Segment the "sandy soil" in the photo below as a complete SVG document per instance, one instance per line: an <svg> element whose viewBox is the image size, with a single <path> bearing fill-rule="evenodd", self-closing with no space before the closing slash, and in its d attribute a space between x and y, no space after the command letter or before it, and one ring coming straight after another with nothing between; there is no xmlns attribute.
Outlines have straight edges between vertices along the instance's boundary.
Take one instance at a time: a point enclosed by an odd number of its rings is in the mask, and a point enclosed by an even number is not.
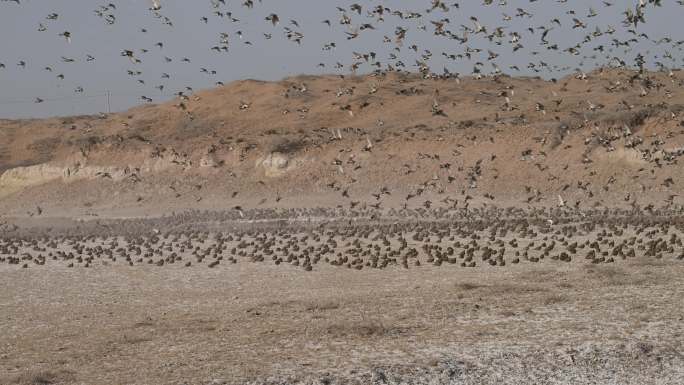
<svg viewBox="0 0 684 385"><path fill-rule="evenodd" d="M595 268L512 268L502 272L426 268L419 271L358 272L327 270L309 274L263 266L238 266L209 270L114 268L27 270L3 270L1 302L3 309L0 361L2 383L38 383L41 375L47 383L120 384L192 384L229 383L273 377L285 379L364 383L379 371L389 376L435 380L444 375L455 383L569 383L677 384L684 378L682 289L683 265L637 263L629 266Z"/></svg>
<svg viewBox="0 0 684 385"><path fill-rule="evenodd" d="M585 384L678 384L684 379L684 360L681 349L684 338L684 263L680 258L681 246L652 258L642 251L633 257L598 264L579 256L567 263L550 256L540 261L513 263L513 250L505 252L506 266L492 266L479 259L476 268L463 268L459 262L436 265L423 250L405 268L393 263L383 269L359 269L320 262L309 272L296 262L279 264L255 258L266 254L250 246L270 237L283 244L317 245L315 233L305 227L225 233L236 238L226 243L219 265L209 249L220 243L214 234L193 233L183 229L142 241L130 236L107 236L100 229L84 226L69 235L48 236L33 228L16 255L76 251L76 257L92 253L78 246L117 249L111 257L97 256L90 262L46 258L45 263L0 264L2 317L0 321L0 382L13 384L153 384L324 383ZM344 240L361 240L361 247L382 243L360 225L329 233L348 256L356 246L344 246ZM515 240L533 256L536 251L528 244L540 245L543 239L563 242L562 231L525 238L510 235L483 242L490 230L482 229L480 245ZM615 227L602 226L567 239L582 242L631 240L635 233L628 228L623 234L605 235ZM656 233L681 236L681 229L664 224L644 227L644 239L658 239ZM411 231L403 233L410 246L454 244L434 233L429 238L416 241ZM160 254L125 260L126 250L145 244ZM228 249L243 243L245 254L238 254L233 264ZM170 263L168 257L176 254L183 259ZM194 259L196 255L208 255L207 260ZM17 244L12 236L4 241Z"/></svg>

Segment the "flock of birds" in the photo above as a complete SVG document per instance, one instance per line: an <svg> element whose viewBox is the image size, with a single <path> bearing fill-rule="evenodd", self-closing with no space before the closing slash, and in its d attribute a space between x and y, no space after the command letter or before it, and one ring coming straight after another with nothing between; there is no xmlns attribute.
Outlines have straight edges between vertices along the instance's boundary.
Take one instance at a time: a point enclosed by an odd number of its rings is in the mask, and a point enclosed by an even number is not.
<svg viewBox="0 0 684 385"><path fill-rule="evenodd" d="M141 227L130 221L121 221L119 233L93 229L91 234L55 236L7 235L0 239L0 262L25 268L60 263L72 268L122 264L167 266L172 265L213 267L246 261L295 266L310 271L320 264L357 269L402 266L407 269L424 265L487 266L497 267L531 263L568 263L586 260L592 263L614 263L631 258L684 259L682 248L684 223L675 216L631 211L609 213L585 211L521 211L491 208L488 212L467 209L456 217L445 218L442 213L429 212L434 220L422 222L424 211L389 213L392 223L337 222L332 220L312 225L293 224L285 219L276 228L240 226L229 232L190 229L148 233L150 222ZM326 43L321 49L331 52L355 42L394 21L392 36L383 35L380 44L387 53L383 59L377 51L353 51L349 62L321 63L317 66L351 72L370 71L380 74L416 70L426 80L458 79L461 74L446 66L435 72L433 63L436 58L473 67L468 75L475 79L501 76L506 71L555 74L576 70L579 77L587 78L581 68L586 60L614 67L634 68L643 95L660 86L644 75L650 66L666 72L674 81L684 41L670 36L652 37L639 30L647 21L649 8L665 6L658 0L639 0L621 12L613 2L601 1L600 12L621 14L620 25L597 25L591 21L599 16L599 7L582 10L567 8L567 0L556 1L567 10L537 25L529 22L520 30L511 23L515 19L538 21L534 9L517 7L514 14L504 13L498 23L487 23L478 17L460 14L461 5L440 0L431 0L420 11L395 9L384 5L353 4L337 8L337 18L321 20L326 27L341 26L343 40ZM246 0L238 6L263 13L263 21L269 29L260 37L273 40L276 30L297 46L307 42L302 22L264 9L263 1ZM158 53L164 62L194 63L190 57L171 57L164 54L167 43L161 39L152 47L124 47L119 54L131 68L125 71L142 86L155 81L137 67ZM241 29L221 33L207 49L218 54L230 53L237 42L251 47L258 42ZM241 21L225 0L211 0L211 13L201 18L202 25L219 21L240 27ZM53 30L61 15L53 11L37 24L38 32L53 34L68 45L81 38L68 29ZM430 30L434 39L444 39L451 48L460 47L459 51L438 53L413 41L414 34ZM122 19L115 1L97 7L93 12L107 25L115 25ZM166 28L173 28L176 22L165 14L165 1L153 0L147 11ZM522 52L530 60L525 69L512 64L505 69L505 58ZM259 219L237 206L224 221ZM160 227L169 229L195 222L182 217L161 220ZM180 100L176 107L186 111L192 84L176 92ZM507 0L484 0L481 5L486 12L497 6L507 9ZM563 43L567 30L582 31L579 42ZM551 52L560 63L578 59L578 68L541 59ZM82 59L62 56L58 65L76 63ZM22 58L15 63L18 69L28 69L30 61ZM201 66L199 72L216 77L219 71ZM551 109L539 101L534 108L542 115ZM432 115L443 115L436 94ZM84 62L97 62L96 54L84 53ZM58 64L43 65L46 72L54 72ZM294 213L312 219L322 213ZM172 79L172 74L161 71L160 80ZM504 109L513 109L508 92ZM390 192L382 189L376 195L377 201ZM368 138L364 150L370 152L374 145ZM5 3L23 4L20 0L1 0ZM239 110L250 110L250 103L243 103ZM349 198L348 191L339 187L342 197ZM142 101L153 102L153 97L141 95ZM477 163L471 170L475 179L479 167ZM155 87L163 92L167 87L163 82ZM83 93L86 89L80 85L74 92ZM590 103L590 111L603 108ZM647 42L649 50L636 49ZM559 196L560 209L567 203ZM667 6L683 6L683 0ZM9 66L0 61L0 71ZM139 33L148 34L148 28L141 28ZM408 64L408 56L413 55L414 63ZM36 104L45 100L38 96ZM137 234L127 233L138 228Z"/></svg>
<svg viewBox="0 0 684 385"><path fill-rule="evenodd" d="M523 209L491 209L480 211L476 210L451 220L411 221L396 219L392 221L347 223L338 219L320 217L314 222L302 223L286 220L237 226L230 231L224 231L231 223L214 222L218 230L207 227L207 217L226 219L229 213L188 212L164 218L111 221L98 227L83 228L76 233L46 237L19 233L0 239L0 262L25 268L59 264L64 267L143 266L215 267L240 263L263 263L301 268L308 272L325 265L351 269L416 268L424 265L472 268L477 266L492 267L546 263L584 263L597 264L616 263L637 258L667 261L684 260L684 220L672 216L648 215L632 210L595 210L578 217L559 210L536 209L531 212ZM302 213L311 222L311 212ZM260 213L250 212L249 217L257 217ZM169 229L161 231L157 227Z"/></svg>
<svg viewBox="0 0 684 385"><path fill-rule="evenodd" d="M460 76L450 67L470 68L473 77L495 76L504 73L543 73L549 75L558 72L580 71L588 63L620 67L633 66L643 69L646 64L661 69L679 68L683 41L671 36L650 36L639 29L648 21L649 7L684 6L684 1L639 0L625 9L610 1L597 2L597 6L586 9L574 9L567 0L560 0L544 10L537 0L527 0L527 8L511 6L508 0L483 0L477 7L481 13L497 14L493 7L499 7L502 12L499 22L485 22L483 15L469 15L461 10L470 7L441 0L430 0L412 10L391 7L386 4L356 3L336 7L336 16L320 21L325 28L341 27L340 40L327 42L321 47L324 52L351 51L351 58L341 58L334 54L331 62L316 64L325 71L364 72L418 71L427 77ZM259 39L272 40L280 33L285 39L298 45L305 45L309 36L297 18L270 12L265 1L244 0L241 4L229 3L225 0L211 0L208 12L197 21L201 24L219 23L224 30L208 43L206 49L218 54L231 54L237 45L256 46ZM163 93L174 75L163 67L173 62L194 64L192 57L172 57L164 52L168 44L160 35L153 47L123 47L119 49L121 57L128 61L127 75L145 90L152 86ZM64 14L54 11L38 19L36 29L47 36L55 36L66 44L87 40L88 36L78 36L60 21ZM97 54L84 52L83 58L62 56L54 63L33 64L28 58L18 58L15 63L17 69L38 68L53 74L61 81L66 78L65 72L56 68L79 62L96 62ZM108 27L125 22L125 16L119 12L120 5L115 1L97 6L93 11ZM165 0L152 0L146 10L163 28L172 29L177 23L166 11ZM248 36L249 23L238 17L238 11L260 12L265 24L261 36ZM147 73L140 68L142 61L158 63L161 57L161 64L156 74ZM182 72L198 70L203 74L214 77L219 75L218 70L207 66L196 69L188 66ZM192 83L174 91L181 98L195 89ZM381 41L372 41L373 50L354 49L355 42L362 46L381 35ZM594 22L606 14L619 24L613 25ZM521 56L529 61L526 66L508 62ZM148 94L139 96L142 102L151 102L155 99ZM6 4L24 5L21 0L1 0ZM430 40L424 43L418 35L431 32ZM0 70L7 69L12 65L0 58ZM87 87L76 85L74 92L83 95ZM141 34L150 35L151 29L143 25L139 30ZM46 100L38 95L34 102L41 103ZM578 30L578 41L569 41ZM432 70L439 64L443 64L442 70ZM201 33L202 24L192 32ZM432 46L445 48L441 53ZM224 85L222 81L215 81L216 86ZM566 63L577 63L575 68ZM255 16L246 15L251 21ZM191 21L181 20L183 25ZM108 50L115 48L105 45Z"/></svg>

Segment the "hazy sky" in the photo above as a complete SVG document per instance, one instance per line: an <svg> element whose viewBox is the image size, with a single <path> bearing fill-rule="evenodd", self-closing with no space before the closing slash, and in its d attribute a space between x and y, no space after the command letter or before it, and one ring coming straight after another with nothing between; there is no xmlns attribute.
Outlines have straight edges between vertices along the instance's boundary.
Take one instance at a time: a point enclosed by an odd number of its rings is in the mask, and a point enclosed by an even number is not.
<svg viewBox="0 0 684 385"><path fill-rule="evenodd" d="M669 67L682 67L681 22L684 18L684 8L674 0L662 0L663 7L646 7L646 24L637 27L637 34L645 33L650 40L640 37L640 43L614 48L612 41L623 41L635 37L622 23L626 8L634 9L637 1L608 0L614 4L607 8L602 1L510 0L503 6L496 0L486 6L482 0L460 1L458 7L448 0L449 12L438 9L428 12L432 0L345 1L338 0L255 0L252 8L243 5L244 0L226 0L215 9L211 0L161 0L162 7L157 13L151 10L152 0L21 0L20 4L0 0L0 64L0 114L0 118L37 117L106 112L108 91L112 111L118 111L143 102L142 95L158 102L172 98L174 93L188 86L198 89L212 87L217 83L247 78L274 80L296 74L349 73L351 63L360 62L359 73L376 69L362 59L355 59L352 53L367 54L372 51L384 68L388 64L412 71L417 71L416 60L422 60L439 74L445 66L451 71L470 76L477 61L483 63L482 73L490 73L494 62L504 72L514 74L538 74L527 68L530 62L540 69L540 62L573 70L583 61L584 69L591 69L597 61L582 56L599 55L598 62L607 63L605 56L622 58L632 65L635 54L642 53L652 68L657 60ZM475 29L472 15L487 29L486 33L468 32L468 42L434 34L435 28L431 21L450 20L444 27L455 36L464 37L464 26ZM110 25L93 11L111 3L117 8L105 10L117 19ZM287 39L285 27L303 33L301 45ZM581 45L578 56L562 51L584 41L585 36L595 34L597 26L600 32ZM228 33L228 52L211 51L212 46L222 46L220 33ZM389 8L382 20L368 12L378 5ZM399 47L394 37L399 27L406 30L406 37ZM552 28L547 37L548 45L541 45L542 26ZM276 27L265 19L271 13L279 14L280 22ZM130 49L141 63L135 63L120 54ZM342 13L337 7L345 8L351 24L340 24ZM515 33L519 35L523 47L513 52ZM563 74L542 69L541 76L558 77ZM586 24L586 28L574 28L573 17ZM354 2L362 6L361 15L349 8ZM359 38L347 39L347 32L360 32ZM533 15L517 16L519 7ZM71 33L71 42L59 34L66 31ZM445 58L443 53L471 57ZM500 36L486 37L496 31L501 26ZM331 41L337 45L332 49L323 49ZM668 35L673 41L655 42ZM363 24L371 24L375 29L361 29ZM403 11L403 18L390 12ZM421 17L406 17L413 11ZM519 66L520 72L510 69L512 65ZM603 45L604 53L593 50ZM332 23L331 27L321 22L327 19ZM547 49L556 43L559 50ZM491 59L488 50L499 56ZM296 20L300 27L294 26L289 20ZM174 26L163 23L166 17ZM616 33L607 34L612 26ZM88 62L87 54L95 58Z"/></svg>

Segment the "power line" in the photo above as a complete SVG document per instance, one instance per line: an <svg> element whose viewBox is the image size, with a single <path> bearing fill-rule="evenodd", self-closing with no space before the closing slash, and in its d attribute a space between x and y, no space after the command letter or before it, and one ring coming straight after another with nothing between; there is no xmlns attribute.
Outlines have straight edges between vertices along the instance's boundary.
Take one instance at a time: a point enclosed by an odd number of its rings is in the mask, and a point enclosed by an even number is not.
<svg viewBox="0 0 684 385"><path fill-rule="evenodd" d="M67 97L67 96L60 97L46 98L40 98L44 102L58 101L73 100L79 100L96 98L105 96L105 94L94 94L94 95L72 96ZM0 100L0 104L12 104L33 103L37 102L34 100Z"/></svg>
<svg viewBox="0 0 684 385"><path fill-rule="evenodd" d="M25 104L38 104L48 102L63 101L74 101L99 98L107 98L107 108L111 113L111 98L121 96L139 97L143 94L137 93L114 93L108 90L103 93L77 96L64 96L45 98L40 98L41 102L39 103L35 99L31 100L25 99L13 99L15 100L7 99L0 99L0 105ZM165 97L171 97L176 96L176 94L168 93L162 93L158 96Z"/></svg>

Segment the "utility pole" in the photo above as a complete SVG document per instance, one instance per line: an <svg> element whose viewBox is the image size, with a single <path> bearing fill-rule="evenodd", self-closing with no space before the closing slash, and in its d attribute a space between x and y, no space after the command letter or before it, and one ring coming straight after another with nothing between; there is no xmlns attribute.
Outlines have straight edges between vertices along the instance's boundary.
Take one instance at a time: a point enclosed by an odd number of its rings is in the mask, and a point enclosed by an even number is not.
<svg viewBox="0 0 684 385"><path fill-rule="evenodd" d="M110 97L111 93L108 89L106 92L107 100L107 109L108 113L111 113L111 108Z"/></svg>

